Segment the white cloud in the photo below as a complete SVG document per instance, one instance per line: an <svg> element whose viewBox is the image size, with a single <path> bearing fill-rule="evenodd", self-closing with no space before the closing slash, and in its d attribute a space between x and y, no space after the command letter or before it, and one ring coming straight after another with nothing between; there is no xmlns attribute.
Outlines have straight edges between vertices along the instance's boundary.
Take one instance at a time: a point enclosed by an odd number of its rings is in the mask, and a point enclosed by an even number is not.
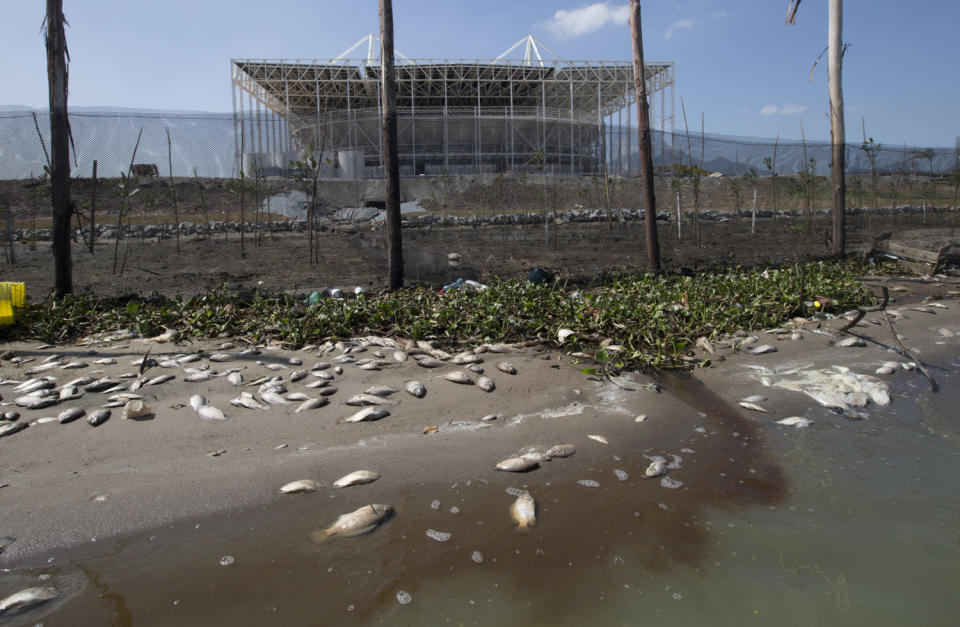
<svg viewBox="0 0 960 627"><path fill-rule="evenodd" d="M612 5L608 2L601 2L570 10L557 10L552 18L542 24L557 37L577 37L600 29L609 24L615 24L619 25L628 23L629 5Z"/></svg>
<svg viewBox="0 0 960 627"><path fill-rule="evenodd" d="M787 103L781 107L770 104L764 106L760 111L761 115L772 115L776 114L783 115L795 115L804 112L808 106L795 103Z"/></svg>
<svg viewBox="0 0 960 627"><path fill-rule="evenodd" d="M664 35L666 39L670 39L674 31L680 29L688 29L694 27L694 21L687 19L682 19L673 23L670 28L666 31Z"/></svg>
<svg viewBox="0 0 960 627"><path fill-rule="evenodd" d="M714 19L718 20L726 17L727 13L726 9L721 9L717 10L712 10L711 15Z"/></svg>

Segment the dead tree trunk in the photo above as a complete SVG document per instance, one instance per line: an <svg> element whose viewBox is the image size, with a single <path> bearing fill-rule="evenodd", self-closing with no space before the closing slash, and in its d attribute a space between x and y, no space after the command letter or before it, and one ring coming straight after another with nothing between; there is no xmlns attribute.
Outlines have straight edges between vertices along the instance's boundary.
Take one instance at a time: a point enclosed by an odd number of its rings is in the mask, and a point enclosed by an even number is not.
<svg viewBox="0 0 960 627"><path fill-rule="evenodd" d="M400 212L399 169L397 147L397 120L395 106L395 86L392 0L380 0L379 8L381 33L381 85L383 117L382 138L386 176L386 204L387 242L388 272L390 289L400 289L403 285L403 263Z"/></svg>
<svg viewBox="0 0 960 627"><path fill-rule="evenodd" d="M68 75L66 61L67 57L62 0L46 0L46 41L51 137L51 194L53 213L53 243L55 286L55 296L61 297L72 292L72 265L70 245L70 222L71 214L69 148L69 123L67 115L67 95Z"/></svg>
<svg viewBox="0 0 960 627"><path fill-rule="evenodd" d="M832 146L832 161L831 166L833 189L832 218L833 226L833 252L836 257L843 257L845 253L845 135L844 108L842 90L842 0L829 0L828 52L828 73Z"/></svg>
<svg viewBox="0 0 960 627"><path fill-rule="evenodd" d="M642 198L644 211L648 264L651 271L658 271L660 267L660 255L657 230L651 141L649 125L649 112L647 99L642 39L641 16L641 8L638 0L630 0L630 20L633 44L634 68L634 82L636 97L638 123L640 170L642 178Z"/></svg>

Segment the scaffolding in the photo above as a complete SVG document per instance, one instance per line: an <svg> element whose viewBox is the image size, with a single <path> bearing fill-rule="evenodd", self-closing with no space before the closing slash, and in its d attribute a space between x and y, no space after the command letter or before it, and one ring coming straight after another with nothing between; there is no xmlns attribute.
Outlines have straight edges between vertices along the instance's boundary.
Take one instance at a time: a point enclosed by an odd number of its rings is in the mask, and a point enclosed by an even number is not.
<svg viewBox="0 0 960 627"><path fill-rule="evenodd" d="M557 174L635 173L637 140L632 125L635 113L632 62L566 61L533 36L527 36L493 60L411 59L396 51L396 103L400 170L402 176L527 172ZM308 151L316 154L322 164L321 176L348 178L383 178L380 44L371 33L334 59L301 59L231 60L237 166L249 176L254 172L280 173ZM670 62L646 63L646 77L652 121L660 137L672 137L674 122L674 64ZM363 45L367 50L366 58L350 58ZM672 152L673 146L661 145L661 156ZM544 59L541 50L553 55ZM510 57L522 51L522 58Z"/></svg>

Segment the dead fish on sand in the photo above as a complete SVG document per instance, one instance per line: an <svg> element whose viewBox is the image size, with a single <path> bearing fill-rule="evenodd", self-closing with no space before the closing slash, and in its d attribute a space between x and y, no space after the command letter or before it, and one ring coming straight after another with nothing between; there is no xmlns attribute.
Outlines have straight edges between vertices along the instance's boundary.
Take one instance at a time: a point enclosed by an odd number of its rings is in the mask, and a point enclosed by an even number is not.
<svg viewBox="0 0 960 627"><path fill-rule="evenodd" d="M405 382L404 388L407 392L414 396L418 398L423 398L426 394L426 389L421 382L414 380Z"/></svg>
<svg viewBox="0 0 960 627"><path fill-rule="evenodd" d="M356 485L368 484L379 479L381 475L377 472L368 470L359 470L350 473L342 477L333 483L333 487L338 489Z"/></svg>
<svg viewBox="0 0 960 627"><path fill-rule="evenodd" d="M0 601L0 616L11 614L30 608L56 598L60 593L56 588L50 587L32 587L17 592L1 600Z"/></svg>
<svg viewBox="0 0 960 627"><path fill-rule="evenodd" d="M230 400L230 403L237 406L255 410L264 410L268 409L268 406L262 404L255 399L251 393L244 392L238 397Z"/></svg>
<svg viewBox="0 0 960 627"><path fill-rule="evenodd" d="M365 392L367 394L386 398L398 391L388 386L380 385L376 385L368 388Z"/></svg>
<svg viewBox="0 0 960 627"><path fill-rule="evenodd" d="M83 408L75 407L63 411L58 416L58 420L62 425L76 420L84 416L86 412Z"/></svg>
<svg viewBox="0 0 960 627"><path fill-rule="evenodd" d="M235 386L239 386L243 384L243 377L241 373L235 371L227 375L227 379L231 384Z"/></svg>
<svg viewBox="0 0 960 627"><path fill-rule="evenodd" d="M320 485L318 482L308 479L301 479L286 484L280 488L281 493L288 494L312 492L316 491Z"/></svg>
<svg viewBox="0 0 960 627"><path fill-rule="evenodd" d="M452 382L460 384L471 385L474 383L473 379L463 371L453 371L440 376L439 378Z"/></svg>
<svg viewBox="0 0 960 627"><path fill-rule="evenodd" d="M801 417L793 416L795 417L789 417L778 420L775 423L786 426L792 426L798 428L804 428L809 426L812 422L811 420Z"/></svg>
<svg viewBox="0 0 960 627"><path fill-rule="evenodd" d="M739 401L738 405L747 409L763 413L767 413L767 410L760 406L752 402L744 400L745 401Z"/></svg>
<svg viewBox="0 0 960 627"><path fill-rule="evenodd" d="M507 361L502 361L496 364L497 369L503 372L512 375L517 375L517 370L511 362Z"/></svg>
<svg viewBox="0 0 960 627"><path fill-rule="evenodd" d="M390 412L386 409L382 407L368 407L348 417L342 418L337 423L354 423L364 421L375 421L386 417L390 415Z"/></svg>
<svg viewBox="0 0 960 627"><path fill-rule="evenodd" d="M603 444L609 444L609 441L604 436L591 434L587 436L587 437Z"/></svg>
<svg viewBox="0 0 960 627"><path fill-rule="evenodd" d="M574 455L576 450L574 444L558 444L547 450L546 455L550 458L565 458Z"/></svg>
<svg viewBox="0 0 960 627"><path fill-rule="evenodd" d="M194 411L196 411L202 406L207 404L206 398L201 395L197 394L191 396L189 400L189 404Z"/></svg>
<svg viewBox="0 0 960 627"><path fill-rule="evenodd" d="M855 337L850 337L837 342L835 346L842 347L860 347L867 346L865 342L859 338Z"/></svg>
<svg viewBox="0 0 960 627"><path fill-rule="evenodd" d="M539 468L539 463L532 459L521 457L513 457L504 460L496 464L496 469L501 471L512 472L524 472Z"/></svg>
<svg viewBox="0 0 960 627"><path fill-rule="evenodd" d="M486 392L492 392L495 388L495 383L490 379L484 376L478 378L476 383L477 387Z"/></svg>
<svg viewBox="0 0 960 627"><path fill-rule="evenodd" d="M329 399L322 396L317 398L310 398L302 402L294 412L296 413L325 406L329 403Z"/></svg>
<svg viewBox="0 0 960 627"><path fill-rule="evenodd" d="M434 368L443 366L447 365L447 362L437 359L430 357L423 357L417 360L417 364L422 367L429 368Z"/></svg>
<svg viewBox="0 0 960 627"><path fill-rule="evenodd" d="M665 461L661 460L655 460L648 465L643 474L644 478L653 478L661 476L668 472L668 467Z"/></svg>
<svg viewBox="0 0 960 627"><path fill-rule="evenodd" d="M17 433L18 432L25 429L30 425L26 422L13 422L0 425L0 438Z"/></svg>
<svg viewBox="0 0 960 627"><path fill-rule="evenodd" d="M388 405L392 404L390 401L380 397L369 394L356 394L345 401L346 405L357 406L384 405Z"/></svg>
<svg viewBox="0 0 960 627"><path fill-rule="evenodd" d="M524 493L519 496L510 507L510 513L512 518L518 525L518 530L522 531L526 531L531 527L535 526L536 522L536 503L533 497L528 493Z"/></svg>
<svg viewBox="0 0 960 627"><path fill-rule="evenodd" d="M96 427L101 425L107 421L110 417L111 413L109 409L99 409L90 413L87 417L87 421L91 426Z"/></svg>
<svg viewBox="0 0 960 627"><path fill-rule="evenodd" d="M372 531L379 525L391 517L394 511L393 506L386 504L369 504L349 513L341 515L326 529L315 531L310 534L311 541L321 544L331 539L353 537L362 535Z"/></svg>

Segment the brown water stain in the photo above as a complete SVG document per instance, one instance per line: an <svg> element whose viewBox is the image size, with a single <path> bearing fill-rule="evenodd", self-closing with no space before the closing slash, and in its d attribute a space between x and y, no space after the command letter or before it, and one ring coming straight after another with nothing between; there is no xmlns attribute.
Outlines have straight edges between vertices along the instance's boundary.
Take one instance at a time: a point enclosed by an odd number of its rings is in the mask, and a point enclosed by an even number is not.
<svg viewBox="0 0 960 627"><path fill-rule="evenodd" d="M394 495L395 518L368 535L313 546L307 536L365 498L362 491L284 501L284 505L235 514L228 520L205 521L202 533L186 524L165 530L156 541L137 540L111 554L82 561L92 586L52 617L51 626L68 617L73 624L102 619L105 609L115 624L223 624L246 625L291 624L420 624L477 620L478 611L453 598L468 593L511 608L510 619L565 624L589 610L605 592L642 572L654 577L679 565L696 569L711 553L711 509L774 504L787 494L783 473L764 452L759 427L692 377L664 376L658 381L664 389L704 416L681 419L652 445L639 434L630 442L614 441L601 464L584 454L544 463L548 467L529 474L489 473L468 485L440 481L407 487ZM508 487L526 487L538 502L538 524L528 534L518 533L507 511L515 497L505 492ZM679 489L663 488L659 479L640 478L653 455L683 460L668 476L684 483ZM450 532L453 538L441 543L425 536L427 528ZM410 592L415 600L407 607L396 602L398 590ZM220 567L219 560L225 553L236 557L234 564ZM581 478L600 482L599 489L577 484ZM613 469L625 471L630 477L620 482ZM483 554L482 564L470 559L475 550ZM437 510L429 505L434 498L442 502Z"/></svg>

